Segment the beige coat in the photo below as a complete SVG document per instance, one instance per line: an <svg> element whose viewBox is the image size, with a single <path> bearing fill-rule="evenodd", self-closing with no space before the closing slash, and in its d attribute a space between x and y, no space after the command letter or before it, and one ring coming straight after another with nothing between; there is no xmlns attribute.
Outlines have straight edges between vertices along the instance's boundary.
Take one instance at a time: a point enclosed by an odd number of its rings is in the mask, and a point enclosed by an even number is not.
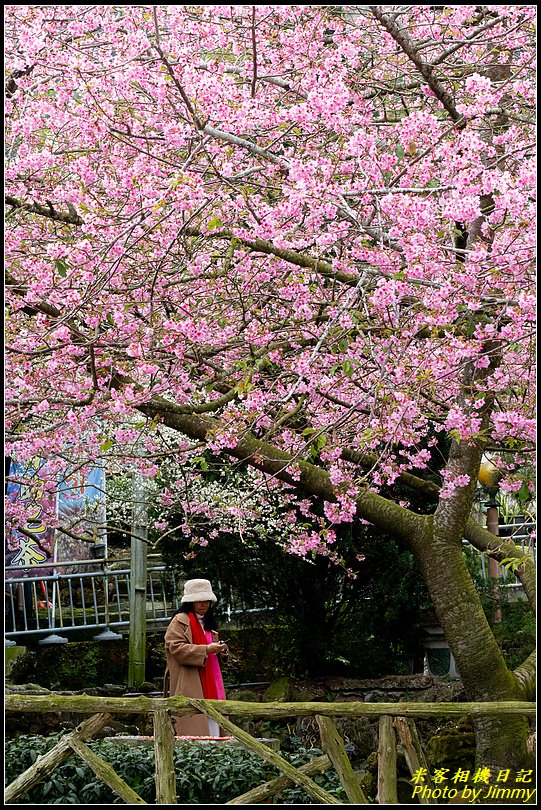
<svg viewBox="0 0 541 810"><path fill-rule="evenodd" d="M204 666L206 659L206 645L198 645L193 643L192 631L188 614L180 613L174 616L165 633L165 646L167 661L164 686L164 695L182 695L188 697L203 698L199 669ZM206 716L200 713L192 715L185 715L175 718L175 734L180 735L209 736L209 728ZM222 661L226 661L226 656L220 656ZM213 636L217 639L218 635L213 632Z"/></svg>

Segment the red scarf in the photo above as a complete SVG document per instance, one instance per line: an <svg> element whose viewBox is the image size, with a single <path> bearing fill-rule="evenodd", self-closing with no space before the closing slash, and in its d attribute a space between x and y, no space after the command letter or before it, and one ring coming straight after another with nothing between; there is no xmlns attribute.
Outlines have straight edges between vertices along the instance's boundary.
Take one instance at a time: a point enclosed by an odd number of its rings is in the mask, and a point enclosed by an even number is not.
<svg viewBox="0 0 541 810"><path fill-rule="evenodd" d="M203 697L207 699L218 699L216 685L209 664L209 657L207 657L204 666L198 669L202 686ZM194 644L203 645L207 645L205 632L199 621L194 613L190 612L189 617L192 634L192 639Z"/></svg>

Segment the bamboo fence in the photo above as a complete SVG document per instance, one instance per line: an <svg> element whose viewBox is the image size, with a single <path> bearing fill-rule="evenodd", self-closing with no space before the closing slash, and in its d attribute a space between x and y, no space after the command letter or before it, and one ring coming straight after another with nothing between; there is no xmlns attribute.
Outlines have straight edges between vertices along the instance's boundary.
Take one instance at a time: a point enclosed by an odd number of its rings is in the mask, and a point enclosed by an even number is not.
<svg viewBox="0 0 541 810"><path fill-rule="evenodd" d="M111 721L113 714L151 714L153 718L155 763L156 804L177 804L173 751L175 741L171 717L201 712L214 719L242 745L276 767L282 775L232 800L227 804L252 804L265 802L288 786L297 784L319 804L342 804L310 777L331 767L335 769L350 804L368 804L333 718L379 718L378 771L377 804L398 804L396 771L397 737L405 753L407 763L412 775L421 768L428 770L413 718L470 716L474 718L510 715L535 716L535 703L519 701L480 703L377 703L348 702L344 703L298 702L263 703L193 699L180 696L167 698L127 697L115 698L50 694L7 694L5 700L6 712L67 712L93 715L72 731L63 736L54 748L38 758L34 764L6 787L5 804L14 803L72 755L79 756L126 804L142 804L146 803L109 765L85 744ZM319 727L324 754L301 767L295 768L276 752L231 721L229 716L259 718L315 717ZM421 803L434 804L435 799L418 797Z"/></svg>

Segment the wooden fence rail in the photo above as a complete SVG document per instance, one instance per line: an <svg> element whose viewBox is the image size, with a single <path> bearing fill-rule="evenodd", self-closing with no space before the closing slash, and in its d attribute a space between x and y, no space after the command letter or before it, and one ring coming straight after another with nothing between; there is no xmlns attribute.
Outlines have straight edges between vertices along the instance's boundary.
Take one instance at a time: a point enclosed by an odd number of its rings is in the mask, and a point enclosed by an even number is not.
<svg viewBox="0 0 541 810"><path fill-rule="evenodd" d="M173 754L174 744L172 717L199 711L214 719L242 745L276 767L282 775L228 802L233 805L262 802L292 784L298 785L317 802L325 804L342 803L316 783L310 776L334 766L350 804L369 804L349 761L345 747L333 721L333 717L361 718L379 718L378 772L378 804L398 804L396 781L396 733L404 750L410 772L427 767L413 718L516 715L535 716L535 703L519 701L484 703L387 703L368 704L359 702L335 703L262 703L192 699L180 696L168 698L113 698L49 693L45 694L7 694L5 700L6 712L68 712L94 715L63 737L51 751L39 757L33 765L6 787L5 804L13 803L51 773L53 769L74 754L82 758L102 780L127 804L146 804L115 772L112 767L92 751L84 742L100 731L115 713L152 714L154 723L156 804L177 804ZM324 755L297 769L276 752L233 723L229 716L254 718L315 717L319 727ZM422 803L436 803L429 798Z"/></svg>

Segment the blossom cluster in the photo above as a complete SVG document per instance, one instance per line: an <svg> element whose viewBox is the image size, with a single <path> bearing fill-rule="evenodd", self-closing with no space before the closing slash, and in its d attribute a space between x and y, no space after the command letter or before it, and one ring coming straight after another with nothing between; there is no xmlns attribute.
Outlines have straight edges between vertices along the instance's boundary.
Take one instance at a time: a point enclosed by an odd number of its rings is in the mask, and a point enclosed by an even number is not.
<svg viewBox="0 0 541 810"><path fill-rule="evenodd" d="M321 467L334 497L325 494L325 530L358 516L360 483L377 493L407 472L428 469L436 436L469 444L491 441L504 451L531 451L535 436L535 168L531 108L535 87L532 69L534 7L404 7L397 17L406 39L393 37L369 7L305 6L11 6L6 7L6 152L8 304L6 393L8 453L20 460L44 459L54 474L73 461L131 466L149 480L157 477L169 448L160 432L165 424L211 451L272 469L290 485L303 483L301 462ZM332 537L319 525L302 540L294 539L296 551L327 547ZM467 490L466 471L443 472L443 499ZM370 456L363 469L347 467L343 453ZM186 465L202 451L188 443L178 454ZM418 71L410 51L437 70ZM498 46L487 50L486 29ZM163 491L164 508L176 496Z"/></svg>

